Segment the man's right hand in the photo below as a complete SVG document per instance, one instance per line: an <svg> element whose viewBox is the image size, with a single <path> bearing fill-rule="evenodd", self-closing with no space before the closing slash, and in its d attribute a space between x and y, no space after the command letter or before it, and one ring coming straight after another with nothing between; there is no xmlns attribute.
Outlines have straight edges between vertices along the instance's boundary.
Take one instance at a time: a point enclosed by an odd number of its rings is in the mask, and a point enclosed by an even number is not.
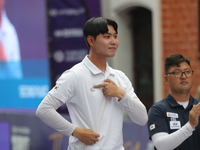
<svg viewBox="0 0 200 150"><path fill-rule="evenodd" d="M200 109L200 103L199 103L195 105L193 105L193 107L189 114L189 122L191 126L195 129L195 128L198 124L199 123Z"/></svg>
<svg viewBox="0 0 200 150"><path fill-rule="evenodd" d="M79 140L87 145L91 145L96 143L99 139L97 139L101 136L97 133L96 133L89 129L83 129L76 127L73 133L71 134L74 136L78 138Z"/></svg>

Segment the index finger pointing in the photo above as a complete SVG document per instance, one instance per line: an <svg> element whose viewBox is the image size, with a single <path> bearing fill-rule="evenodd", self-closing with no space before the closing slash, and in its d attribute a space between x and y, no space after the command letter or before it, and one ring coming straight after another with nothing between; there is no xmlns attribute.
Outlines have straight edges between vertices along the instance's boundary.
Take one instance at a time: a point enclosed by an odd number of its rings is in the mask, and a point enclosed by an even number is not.
<svg viewBox="0 0 200 150"><path fill-rule="evenodd" d="M97 84L99 85L94 85L93 88L98 88L105 87L105 84Z"/></svg>

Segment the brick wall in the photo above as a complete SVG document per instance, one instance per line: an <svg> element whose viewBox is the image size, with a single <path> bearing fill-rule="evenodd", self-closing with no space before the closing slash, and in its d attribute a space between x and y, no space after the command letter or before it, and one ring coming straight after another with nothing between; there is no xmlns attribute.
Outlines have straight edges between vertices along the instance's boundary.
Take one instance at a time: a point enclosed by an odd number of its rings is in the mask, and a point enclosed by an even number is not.
<svg viewBox="0 0 200 150"><path fill-rule="evenodd" d="M199 56L199 36L198 13L198 0L163 0L161 1L162 21L162 34L163 56L163 60L169 55L176 53L179 53L189 58L191 62L192 67L195 72L194 75L194 84L191 93L195 98L197 93L197 88L200 84L200 60L198 56ZM164 91L164 96L166 96L168 92L168 86L164 83L164 79L163 81ZM164 60L163 62L163 68L164 66ZM163 75L164 73L164 68L163 70Z"/></svg>

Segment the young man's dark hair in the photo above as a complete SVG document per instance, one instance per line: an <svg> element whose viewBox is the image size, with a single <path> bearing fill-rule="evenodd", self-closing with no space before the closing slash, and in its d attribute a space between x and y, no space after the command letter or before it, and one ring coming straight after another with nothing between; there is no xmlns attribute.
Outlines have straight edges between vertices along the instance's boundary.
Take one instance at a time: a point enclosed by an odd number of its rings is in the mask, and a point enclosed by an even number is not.
<svg viewBox="0 0 200 150"><path fill-rule="evenodd" d="M184 57L180 54L174 54L172 55L171 55L167 57L166 56L165 63L165 74L167 74L171 67L174 66L178 66L179 68L180 64L180 63L184 62L188 63L188 64L191 68L190 61L185 57Z"/></svg>
<svg viewBox="0 0 200 150"><path fill-rule="evenodd" d="M56 84L42 101L38 107L36 113L37 116L48 125L65 135L69 137L68 150L112 150L124 150L123 143L123 116L125 110L132 121L139 125L145 125L148 119L145 105L140 100L135 93L131 82L125 74L121 71L113 68L109 66L108 59L114 57L117 51L119 44L117 29L117 24L115 21L101 17L96 18L92 18L85 23L84 32L85 39L89 47L89 52L82 61L78 63L71 68L63 72L63 73L56 82ZM71 122L63 118L56 110L59 107L64 104L67 106L70 116Z"/></svg>
<svg viewBox="0 0 200 150"><path fill-rule="evenodd" d="M85 23L83 31L86 42L88 46L89 47L90 47L86 39L90 35L94 37L95 40L96 38L99 34L103 34L108 33L108 27L106 26L110 25L113 26L113 27L117 34L118 32L118 27L117 23L113 20L102 17L97 17L99 18L92 18L90 19Z"/></svg>

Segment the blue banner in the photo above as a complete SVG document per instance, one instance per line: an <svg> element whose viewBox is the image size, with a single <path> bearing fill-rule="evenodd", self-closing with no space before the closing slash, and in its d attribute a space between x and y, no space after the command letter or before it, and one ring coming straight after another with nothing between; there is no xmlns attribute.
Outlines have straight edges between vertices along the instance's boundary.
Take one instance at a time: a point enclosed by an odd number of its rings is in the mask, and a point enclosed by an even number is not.
<svg viewBox="0 0 200 150"><path fill-rule="evenodd" d="M65 1L51 0L47 1L49 22L48 27L49 39L49 50L51 54L51 64L50 62L52 84L53 86L58 78L63 72L82 60L87 53L88 55L88 48L86 45L83 34L83 28L84 24L89 18L94 17L99 17L101 13L100 12L100 0L95 0L91 1L87 0L69 0Z"/></svg>
<svg viewBox="0 0 200 150"><path fill-rule="evenodd" d="M0 99L0 109L30 109L35 110L43 98L45 97L49 90L49 79L47 78L25 78L27 79L11 80L1 80L0 78L0 92L1 90Z"/></svg>
<svg viewBox="0 0 200 150"><path fill-rule="evenodd" d="M29 110L35 110L41 101L50 89L49 72L48 47L47 38L47 33L46 0L20 0L16 1L10 0L6 0L4 5L4 0L0 5L2 8L4 16L0 18L0 41L2 50L5 56L4 60L0 59L0 109Z"/></svg>
<svg viewBox="0 0 200 150"><path fill-rule="evenodd" d="M1 132L0 137L0 149L3 150L14 150L12 149L19 150L67 150L68 142L68 137L62 134L51 128L45 124L38 118L33 114L26 112L27 113L7 112L0 112L0 128ZM123 126L124 146L125 150L153 150L152 142L148 139L148 135L147 126L140 126L130 121L124 121ZM70 121L69 115L63 115L64 118Z"/></svg>

